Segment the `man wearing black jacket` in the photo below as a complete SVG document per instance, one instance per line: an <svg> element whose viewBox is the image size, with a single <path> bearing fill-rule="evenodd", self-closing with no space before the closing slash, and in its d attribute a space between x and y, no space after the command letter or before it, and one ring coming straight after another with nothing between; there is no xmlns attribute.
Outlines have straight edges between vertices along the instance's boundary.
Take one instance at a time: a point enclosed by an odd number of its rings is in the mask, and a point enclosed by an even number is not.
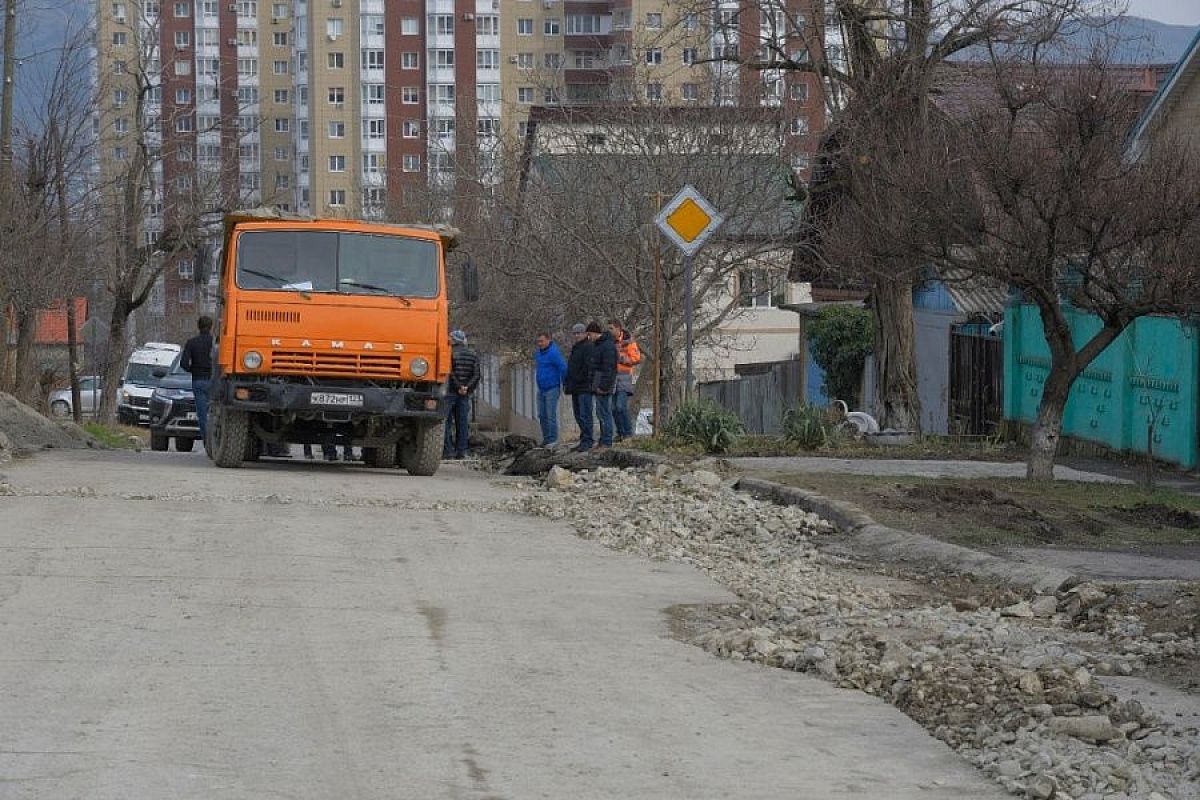
<svg viewBox="0 0 1200 800"><path fill-rule="evenodd" d="M594 446L594 398L591 385L591 367L592 343L583 324L578 322L572 328L574 343L570 352L564 386L565 392L571 397L574 416L580 432L579 444L573 449L578 452L585 452Z"/></svg>
<svg viewBox="0 0 1200 800"><path fill-rule="evenodd" d="M612 446L614 435L613 400L616 383L618 356L616 341L611 332L604 331L598 323L593 321L588 326L587 330L593 342L593 348L591 356L591 385L595 398L596 417L599 423L599 443L595 450L605 450Z"/></svg>
<svg viewBox="0 0 1200 800"><path fill-rule="evenodd" d="M182 349L180 359L180 369L191 374L193 395L201 442L206 442L208 401L211 382L213 339L211 332L214 320L207 316L200 316L197 321L198 334L187 341Z"/></svg>
<svg viewBox="0 0 1200 800"><path fill-rule="evenodd" d="M461 459L465 457L469 442L469 415L471 398L480 382L479 355L467 345L467 335L461 330L453 330L450 335L452 349L448 393L448 414L445 426L443 457Z"/></svg>

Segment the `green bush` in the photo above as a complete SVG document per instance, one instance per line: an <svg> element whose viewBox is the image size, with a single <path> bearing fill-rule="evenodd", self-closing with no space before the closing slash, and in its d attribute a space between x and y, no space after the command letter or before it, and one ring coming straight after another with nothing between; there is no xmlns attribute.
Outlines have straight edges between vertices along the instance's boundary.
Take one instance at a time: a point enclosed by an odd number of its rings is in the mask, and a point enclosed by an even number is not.
<svg viewBox="0 0 1200 800"><path fill-rule="evenodd" d="M815 450L825 445L830 441L831 431L829 423L823 410L814 406L801 404L790 408L785 412L781 422L782 433L785 440L807 451Z"/></svg>
<svg viewBox="0 0 1200 800"><path fill-rule="evenodd" d="M861 307L840 305L823 308L813 320L808 323L808 332L814 360L825 371L825 392L830 400L841 399L852 409L858 407L858 399L866 356L872 352L873 332L870 312Z"/></svg>
<svg viewBox="0 0 1200 800"><path fill-rule="evenodd" d="M729 450L744 432L744 426L736 415L707 400L702 400L683 404L674 413L665 427L666 434L682 442L700 446L708 453L723 453Z"/></svg>

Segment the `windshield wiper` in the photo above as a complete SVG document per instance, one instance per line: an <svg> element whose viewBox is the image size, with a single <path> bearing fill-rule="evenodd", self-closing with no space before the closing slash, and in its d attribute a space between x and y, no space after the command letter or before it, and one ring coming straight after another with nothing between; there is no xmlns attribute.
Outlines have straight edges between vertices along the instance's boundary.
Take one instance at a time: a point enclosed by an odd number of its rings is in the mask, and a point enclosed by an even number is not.
<svg viewBox="0 0 1200 800"><path fill-rule="evenodd" d="M339 280L339 284L373 291L394 297L400 300L407 306L413 305L408 298L402 295L394 294L390 289L370 284L359 282L353 279L347 278L343 278Z"/></svg>
<svg viewBox="0 0 1200 800"><path fill-rule="evenodd" d="M289 281L284 278L264 272L243 267L240 267L239 271L252 275L270 280L277 281L281 286L286 285Z"/></svg>

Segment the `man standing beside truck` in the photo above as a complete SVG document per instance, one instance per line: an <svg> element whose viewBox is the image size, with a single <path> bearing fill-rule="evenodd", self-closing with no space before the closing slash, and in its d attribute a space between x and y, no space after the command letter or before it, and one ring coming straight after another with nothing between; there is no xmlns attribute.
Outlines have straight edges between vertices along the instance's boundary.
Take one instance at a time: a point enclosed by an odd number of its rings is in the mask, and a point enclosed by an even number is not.
<svg viewBox="0 0 1200 800"><path fill-rule="evenodd" d="M180 356L180 368L190 374L201 442L206 441L208 402L212 371L213 338L211 332L214 320L207 316L200 316L197 321L198 335L191 338L185 343Z"/></svg>
<svg viewBox="0 0 1200 800"><path fill-rule="evenodd" d="M463 459L466 455L469 443L469 417L471 397L474 393L480 380L479 358L475 350L467 346L467 338L464 331L457 329L450 333L451 347L451 365L448 387L448 407L443 455L447 458Z"/></svg>

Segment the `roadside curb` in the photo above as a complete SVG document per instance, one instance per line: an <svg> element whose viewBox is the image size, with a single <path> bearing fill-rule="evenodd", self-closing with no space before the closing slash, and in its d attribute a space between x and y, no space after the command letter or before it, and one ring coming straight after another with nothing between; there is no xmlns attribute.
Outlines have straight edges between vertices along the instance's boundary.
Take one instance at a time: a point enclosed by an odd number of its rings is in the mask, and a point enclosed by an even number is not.
<svg viewBox="0 0 1200 800"><path fill-rule="evenodd" d="M859 552L865 552L902 564L932 564L959 572L966 572L998 579L1044 592L1056 592L1063 584L1076 578L1074 573L1058 568L1011 561L990 554L938 540L926 535L881 525L857 506L800 489L760 479L740 477L734 485L735 489L778 504L798 506L831 522L841 533L849 535L849 545Z"/></svg>

